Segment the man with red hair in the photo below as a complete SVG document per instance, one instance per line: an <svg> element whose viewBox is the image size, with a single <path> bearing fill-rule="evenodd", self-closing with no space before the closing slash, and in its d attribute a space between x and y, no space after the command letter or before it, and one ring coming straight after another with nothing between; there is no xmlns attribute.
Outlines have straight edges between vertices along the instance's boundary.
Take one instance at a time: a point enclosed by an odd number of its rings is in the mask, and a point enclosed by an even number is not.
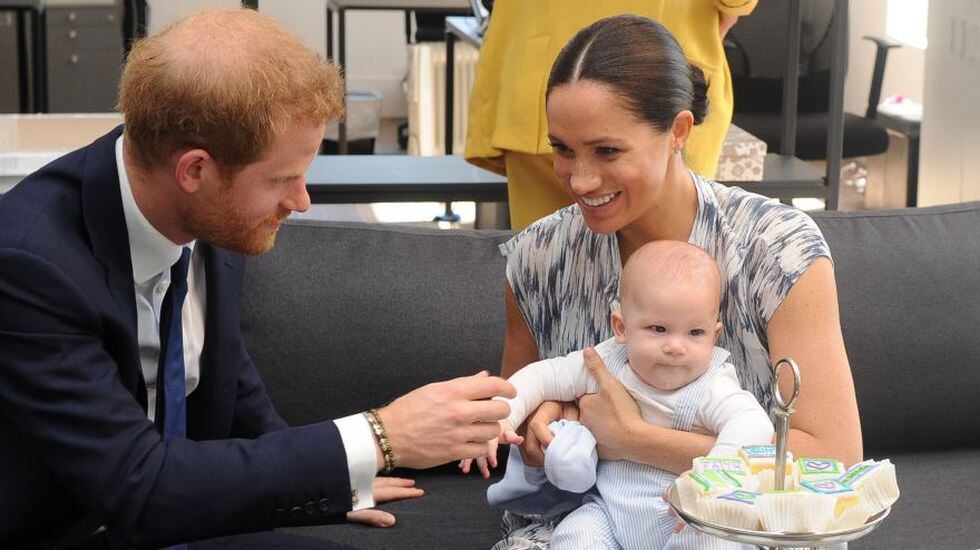
<svg viewBox="0 0 980 550"><path fill-rule="evenodd" d="M0 200L0 480L0 547L157 547L276 527L353 520L386 527L395 521L389 513L370 509L376 502L421 496L408 480L374 477L382 467L426 468L463 457L477 457L507 411L505 404L487 398L514 393L506 381L483 374L425 386L378 410L291 429L276 412L243 344L237 313L244 258L270 249L283 218L310 205L304 175L316 154L328 120L342 114L343 86L339 73L282 26L252 10L211 10L195 13L133 46L122 76L119 105L127 124L32 174ZM306 540L304 547L333 547ZM269 540L280 547L300 544Z"/></svg>

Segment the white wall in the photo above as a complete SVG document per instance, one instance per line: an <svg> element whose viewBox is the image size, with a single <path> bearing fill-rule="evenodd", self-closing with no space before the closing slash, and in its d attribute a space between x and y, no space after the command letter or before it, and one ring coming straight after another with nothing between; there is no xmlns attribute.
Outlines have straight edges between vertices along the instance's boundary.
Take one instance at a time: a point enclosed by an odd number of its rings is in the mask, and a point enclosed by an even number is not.
<svg viewBox="0 0 980 550"><path fill-rule="evenodd" d="M152 34L169 24L175 19L188 12L206 7L232 7L241 5L240 0L148 0L149 11L148 18L148 32Z"/></svg>
<svg viewBox="0 0 980 550"><path fill-rule="evenodd" d="M980 86L980 0L933 0L930 4L928 31L929 48L926 53L926 61L919 192L919 205L927 205L980 200L980 105L978 101Z"/></svg>
<svg viewBox="0 0 980 550"><path fill-rule="evenodd" d="M845 81L845 94L844 101L845 111L861 115L866 111L875 58L876 47L873 43L861 37L868 35L886 37L886 14L887 0L850 0L849 5L849 55L847 75ZM885 71L881 97L883 99L891 95L901 94L921 103L923 98L923 80L925 61L925 54L923 50L904 45L900 48L892 49L889 54ZM933 4L947 0L933 0Z"/></svg>
<svg viewBox="0 0 980 550"><path fill-rule="evenodd" d="M402 11L350 11L347 17L347 65L348 85L349 89L372 90L382 93L382 117L405 117L407 108L402 83L407 71L407 56L404 16ZM326 0L259 0L259 11L276 19L302 36L310 47L322 54L326 55ZM238 6L241 0L151 0L150 32L157 30L186 12L210 6ZM337 18L335 13L334 22L336 31ZM338 54L335 41L334 54ZM333 36L337 40L337 32Z"/></svg>
<svg viewBox="0 0 980 550"><path fill-rule="evenodd" d="M347 46L346 50L348 83L348 89L373 90L383 95L382 117L407 117L407 104L402 83L407 75L408 61L404 12L398 11L362 11L348 11L347 20ZM336 56L336 42L334 50Z"/></svg>

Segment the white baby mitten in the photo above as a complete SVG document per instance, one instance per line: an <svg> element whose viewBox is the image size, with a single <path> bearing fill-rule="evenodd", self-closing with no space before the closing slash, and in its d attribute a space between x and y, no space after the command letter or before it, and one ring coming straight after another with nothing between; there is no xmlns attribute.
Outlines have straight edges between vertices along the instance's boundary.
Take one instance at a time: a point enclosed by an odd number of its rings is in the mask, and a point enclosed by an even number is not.
<svg viewBox="0 0 980 550"><path fill-rule="evenodd" d="M555 486L563 490L576 493L583 493L595 485L597 461L596 440L589 430L579 422L562 419L548 424L555 436L545 451L544 469L547 479Z"/></svg>

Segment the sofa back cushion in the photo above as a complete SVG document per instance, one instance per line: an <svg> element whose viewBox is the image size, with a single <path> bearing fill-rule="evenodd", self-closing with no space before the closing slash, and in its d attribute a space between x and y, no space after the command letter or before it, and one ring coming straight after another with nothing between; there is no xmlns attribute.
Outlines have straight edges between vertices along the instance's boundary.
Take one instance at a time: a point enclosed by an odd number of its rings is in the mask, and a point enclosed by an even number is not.
<svg viewBox="0 0 980 550"><path fill-rule="evenodd" d="M292 220L283 225L273 250L247 263L241 306L241 323L247 346L281 415L292 425L338 417L377 406L424 384L487 370L500 372L504 326L504 260L496 247L508 237L503 232L441 231L436 229L354 223Z"/></svg>
<svg viewBox="0 0 980 550"><path fill-rule="evenodd" d="M874 455L890 451L980 445L980 431L975 424L980 415L980 208L980 202L946 206L871 212L824 212L813 215L830 245L835 264L843 333L857 392L866 453ZM806 391L806 379L802 380L802 391Z"/></svg>
<svg viewBox="0 0 980 550"><path fill-rule="evenodd" d="M294 424L336 417L378 405L426 383L487 370L499 372L504 324L504 261L496 247L508 237L502 232L450 231L408 227L299 220L286 223L272 252L248 262L242 299L241 321L246 343L282 416ZM980 202L947 206L891 211L814 214L834 256L843 331L858 397L866 454L878 455L892 451L980 445L980 431L973 425L980 412Z"/></svg>

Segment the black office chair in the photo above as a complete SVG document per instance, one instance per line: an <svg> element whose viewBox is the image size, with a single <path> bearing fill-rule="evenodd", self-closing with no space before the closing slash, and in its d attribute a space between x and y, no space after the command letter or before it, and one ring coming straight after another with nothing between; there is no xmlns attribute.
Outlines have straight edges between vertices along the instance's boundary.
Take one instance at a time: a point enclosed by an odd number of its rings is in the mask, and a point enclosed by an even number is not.
<svg viewBox="0 0 980 550"><path fill-rule="evenodd" d="M775 47L785 34L788 23L788 2L761 2L751 15L741 18L725 39L725 48L733 78L734 102L733 123L766 142L770 152L781 153L781 135L782 77L785 61L785 48ZM804 160L825 160L827 148L827 128L829 113L830 68L833 61L833 38L831 34L835 2L828 0L801 0L801 25L798 109L795 155ZM864 117L845 112L842 157L846 159L883 154L889 148L887 130L873 120L879 101L887 51L899 43L878 38L864 37L876 42L878 49L867 112ZM844 182L863 190L867 172L860 163L853 160L844 166Z"/></svg>

